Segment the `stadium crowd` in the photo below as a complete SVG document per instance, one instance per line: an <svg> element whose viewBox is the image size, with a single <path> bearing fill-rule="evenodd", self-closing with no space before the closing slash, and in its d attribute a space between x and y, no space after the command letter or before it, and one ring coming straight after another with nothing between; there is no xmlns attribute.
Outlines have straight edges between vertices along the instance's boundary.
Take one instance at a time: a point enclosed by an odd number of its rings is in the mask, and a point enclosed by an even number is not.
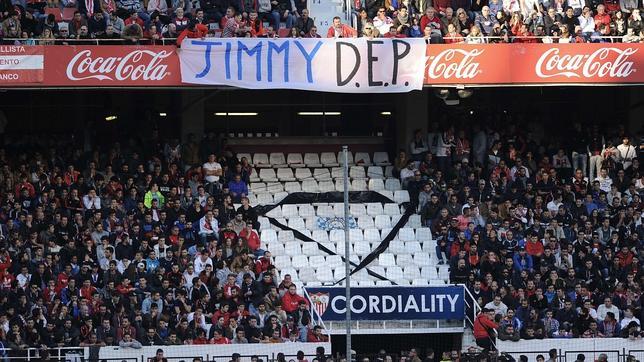
<svg viewBox="0 0 644 362"><path fill-rule="evenodd" d="M51 1L1 0L0 7L1 34L5 44L106 44L172 44L177 38L214 36L227 37L294 37L317 38L360 37L377 38L425 37L434 43L481 43L532 42L555 43L616 42L638 43L644 40L644 28L640 12L642 5L639 0L475 0L355 0L352 9L356 19L356 29L344 23L337 16L327 29L318 29L309 13L306 0L60 0ZM62 21L60 11L70 16Z"/></svg>
<svg viewBox="0 0 644 362"><path fill-rule="evenodd" d="M465 284L484 311L474 322L474 335L483 347L490 347L493 328L497 330L499 338L512 340L542 338L603 337L624 337L637 338L641 337L643 265L639 261L644 255L644 238L643 209L644 177L638 156L643 149L622 126L609 130L576 123L570 130L554 134L539 128L522 130L513 126L502 129L474 126L472 133L450 127L442 130L435 123L427 136L417 131L407 151L402 149L395 162L395 169L418 206L423 222L432 228L439 264L449 263L451 282Z"/></svg>
<svg viewBox="0 0 644 362"><path fill-rule="evenodd" d="M246 197L250 175L255 172L246 159L238 160L233 151L211 132L200 141L192 134L183 144L177 139L162 139L155 129L146 140L111 143L106 149L86 151L69 139L31 144L8 143L0 151L0 343L9 348L118 345L131 348L155 345L308 342L328 340L321 328L313 323L310 306L287 274L282 280L259 236L258 214ZM472 128L472 133L432 124L429 135L416 132L408 150L401 150L394 163L393 174L402 180L425 225L432 228L437 263L450 265L450 282L466 284L484 310L473 324L478 342L485 344L489 328L497 328L500 338L639 337L642 314L642 214L644 179L638 157L641 147L621 126L612 130L576 124L561 144L554 142L554 135L537 127Z"/></svg>
<svg viewBox="0 0 644 362"><path fill-rule="evenodd" d="M85 153L65 142L41 148L33 145L25 149L8 145L0 151L2 200L0 216L0 346L18 350L27 348L118 345L131 348L154 345L308 342L329 340L313 322L308 303L287 274L281 281L268 251L262 250L258 232L258 216L243 193L252 168L220 148L219 138L207 137L200 143L193 138L185 144L153 138L138 146L114 144L109 150ZM234 200L242 205L235 209Z"/></svg>

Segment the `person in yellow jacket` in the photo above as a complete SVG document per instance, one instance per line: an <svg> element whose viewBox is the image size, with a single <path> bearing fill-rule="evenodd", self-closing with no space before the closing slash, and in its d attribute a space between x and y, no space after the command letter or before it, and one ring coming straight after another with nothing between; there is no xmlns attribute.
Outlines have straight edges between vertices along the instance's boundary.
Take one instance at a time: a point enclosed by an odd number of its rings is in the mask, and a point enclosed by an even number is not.
<svg viewBox="0 0 644 362"><path fill-rule="evenodd" d="M144 197L144 204L146 208L150 209L152 205L152 200L156 199L158 203L158 207L161 208L165 203L165 198L164 196L159 190L157 183L152 183L152 184L149 191L147 191Z"/></svg>

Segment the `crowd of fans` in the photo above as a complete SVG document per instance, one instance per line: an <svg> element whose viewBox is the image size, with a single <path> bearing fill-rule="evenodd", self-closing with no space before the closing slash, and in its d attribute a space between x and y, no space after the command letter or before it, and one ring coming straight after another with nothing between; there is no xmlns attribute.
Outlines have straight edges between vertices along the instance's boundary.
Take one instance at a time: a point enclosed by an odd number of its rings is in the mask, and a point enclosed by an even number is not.
<svg viewBox="0 0 644 362"><path fill-rule="evenodd" d="M19 1L1 0L0 5L1 34L7 44L67 44L71 42L93 44L170 44L181 35L191 37L219 36L224 37L287 37L330 38L363 36L370 38L424 37L435 43L536 42L551 43L608 42L623 42L634 43L644 41L643 27L639 0L595 0L585 2L581 0L475 0L380 0L354 1L353 10L356 20L356 28L343 24L338 16L328 28L318 29L306 8L307 0L105 0ZM59 22L53 12L61 10L73 12L71 20Z"/></svg>
<svg viewBox="0 0 644 362"><path fill-rule="evenodd" d="M64 143L41 148L35 145L25 148L8 146L0 150L0 182L2 205L0 212L0 346L17 350L33 347L118 346L129 348L158 345L307 342L328 340L320 327L314 325L308 303L287 274L281 279L271 260L271 252L262 250L258 232L258 216L243 192L236 193L254 171L244 159L239 161L227 150L221 152L219 140L211 134L200 143L192 137L185 143L153 137L142 144L114 145L104 151L83 152L72 144ZM233 201L242 205L235 209Z"/></svg>
<svg viewBox="0 0 644 362"><path fill-rule="evenodd" d="M393 169L416 202L424 224L432 229L439 264L449 264L451 283L465 283L484 311L474 323L474 333L478 341L489 348L491 330L496 329L501 339L565 338L578 337L641 337L643 268L639 261L644 255L644 237L643 210L644 176L638 156L642 153L641 138L635 138L621 126L611 130L575 123L569 131L558 129L555 135L551 131L522 129L512 126L501 129L474 127L471 133L451 127L441 130L437 124L432 126L428 135L417 131L408 150L401 150Z"/></svg>

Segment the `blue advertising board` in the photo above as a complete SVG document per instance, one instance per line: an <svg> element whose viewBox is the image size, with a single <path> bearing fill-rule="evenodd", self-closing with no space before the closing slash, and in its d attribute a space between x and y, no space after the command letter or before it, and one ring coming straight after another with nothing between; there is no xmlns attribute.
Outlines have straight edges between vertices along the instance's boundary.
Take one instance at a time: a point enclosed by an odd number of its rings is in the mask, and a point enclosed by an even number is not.
<svg viewBox="0 0 644 362"><path fill-rule="evenodd" d="M457 286L433 287L410 287L393 286L389 287L351 287L351 316L353 320L444 320L448 319L457 320L464 319L465 308L463 287ZM312 309L324 320L336 321L345 319L346 307L345 287L307 287L306 290L312 303Z"/></svg>

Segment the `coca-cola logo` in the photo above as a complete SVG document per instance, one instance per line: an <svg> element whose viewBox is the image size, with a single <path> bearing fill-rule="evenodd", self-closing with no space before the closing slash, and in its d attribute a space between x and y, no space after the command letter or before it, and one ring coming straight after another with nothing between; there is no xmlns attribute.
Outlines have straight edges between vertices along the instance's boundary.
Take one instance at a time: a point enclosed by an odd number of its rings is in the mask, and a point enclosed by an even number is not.
<svg viewBox="0 0 644 362"><path fill-rule="evenodd" d="M628 61L629 57L637 52L637 49L631 48L620 49L618 48L607 47L598 49L590 54L568 54L560 55L560 48L555 48L549 49L541 55L535 66L536 75L542 78L549 78L559 76L564 76L569 78L596 77L626 78L636 71L634 67L634 62Z"/></svg>
<svg viewBox="0 0 644 362"><path fill-rule="evenodd" d="M447 49L435 55L428 56L426 70L427 77L433 79L450 79L454 78L459 79L472 79L482 72L479 68L479 63L475 61L477 57L484 53L484 50L475 48L470 50L462 49Z"/></svg>
<svg viewBox="0 0 644 362"><path fill-rule="evenodd" d="M164 50L157 51L138 49L130 52L123 56L103 57L92 57L92 50L85 50L81 51L72 58L67 67L66 74L70 80L77 81L91 79L118 81L135 81L139 80L152 81L160 81L170 74L167 70L168 64L162 64L163 60L171 56L173 52Z"/></svg>

